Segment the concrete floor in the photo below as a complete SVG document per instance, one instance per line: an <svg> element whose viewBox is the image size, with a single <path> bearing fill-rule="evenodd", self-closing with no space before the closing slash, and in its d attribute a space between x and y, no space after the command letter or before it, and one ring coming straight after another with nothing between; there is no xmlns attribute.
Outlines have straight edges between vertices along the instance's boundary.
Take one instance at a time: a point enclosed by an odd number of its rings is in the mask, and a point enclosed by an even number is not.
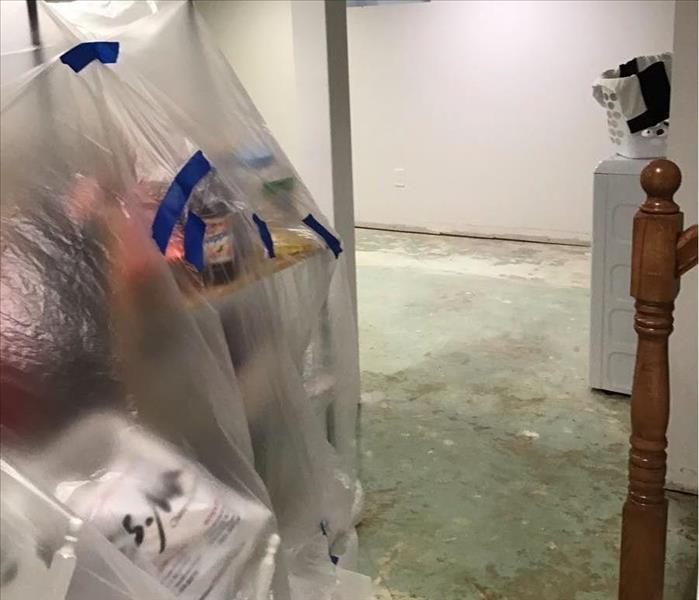
<svg viewBox="0 0 699 600"><path fill-rule="evenodd" d="M360 527L360 570L375 578L378 599L455 600L586 600L615 598L621 509L625 491L629 408L628 397L592 392L587 386L590 250L585 248L357 230L357 245L362 381L361 433L362 475L367 493L366 517ZM695 598L697 507L696 496L671 495L666 600Z"/></svg>

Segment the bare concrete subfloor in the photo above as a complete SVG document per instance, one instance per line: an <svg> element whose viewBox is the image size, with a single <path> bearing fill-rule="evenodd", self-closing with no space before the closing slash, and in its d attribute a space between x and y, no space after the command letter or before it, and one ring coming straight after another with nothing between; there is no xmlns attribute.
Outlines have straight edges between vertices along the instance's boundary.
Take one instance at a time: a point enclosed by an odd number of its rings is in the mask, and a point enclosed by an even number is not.
<svg viewBox="0 0 699 600"><path fill-rule="evenodd" d="M361 432L361 471L367 494L366 516L360 527L360 570L374 578L380 600L455 600L605 600L615 598L621 507L625 492L629 407L628 397L591 391L587 386L589 299L589 248L357 230L357 250L362 381ZM696 596L697 504L695 496L671 495L666 600L687 600Z"/></svg>

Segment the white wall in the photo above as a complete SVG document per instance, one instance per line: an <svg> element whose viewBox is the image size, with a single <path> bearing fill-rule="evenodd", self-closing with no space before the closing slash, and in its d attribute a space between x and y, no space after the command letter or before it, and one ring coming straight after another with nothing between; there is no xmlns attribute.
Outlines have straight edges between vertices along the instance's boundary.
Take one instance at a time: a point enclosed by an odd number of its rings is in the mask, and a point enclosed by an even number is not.
<svg viewBox="0 0 699 600"><path fill-rule="evenodd" d="M675 322L675 331L670 339L671 385L671 410L668 437L668 487L682 490L697 491L697 408L698 404L697 383L697 268L683 277L680 294L676 303ZM697 199L699 195L697 165L698 158L697 143L698 113L697 88L697 2L678 2L676 7L674 57L671 108L671 134L669 150L669 157L679 165L683 174L683 182L676 199L684 212L686 225L697 223Z"/></svg>
<svg viewBox="0 0 699 600"><path fill-rule="evenodd" d="M218 0L198 0L196 5L216 39L220 48L234 68L236 73L285 152L291 157L295 155L297 147L297 121L291 116L296 114L296 84L291 3L287 0L264 2L253 0L224 1Z"/></svg>
<svg viewBox="0 0 699 600"><path fill-rule="evenodd" d="M22 0L6 0L0 2L0 50L3 55L2 63L3 67L0 71L0 84L4 85L8 82L13 80L36 65L34 54L28 51L32 46L31 35L26 2Z"/></svg>
<svg viewBox="0 0 699 600"><path fill-rule="evenodd" d="M290 155L291 160L321 209L333 223L334 217L332 178L331 135L327 54L324 3L316 0L296 0L290 3L292 16L293 57L295 66L296 111L287 111L286 118L296 124L296 146Z"/></svg>
<svg viewBox="0 0 699 600"><path fill-rule="evenodd" d="M230 63L277 140L288 156L324 214L333 222L333 203L330 119L328 92L328 74L324 3L316 0L277 0L271 1L249 0L198 0L196 6L205 19L222 51Z"/></svg>
<svg viewBox="0 0 699 600"><path fill-rule="evenodd" d="M26 0L4 0L0 5L0 38L2 42L2 53L12 52L31 47L31 34L30 34Z"/></svg>
<svg viewBox="0 0 699 600"><path fill-rule="evenodd" d="M588 241L591 230L592 171L596 163L613 152L607 139L604 113L591 98L591 83L601 71L639 54L672 49L674 2L657 1L435 1L348 9L356 222L441 231ZM395 168L405 169L405 187L395 187Z"/></svg>

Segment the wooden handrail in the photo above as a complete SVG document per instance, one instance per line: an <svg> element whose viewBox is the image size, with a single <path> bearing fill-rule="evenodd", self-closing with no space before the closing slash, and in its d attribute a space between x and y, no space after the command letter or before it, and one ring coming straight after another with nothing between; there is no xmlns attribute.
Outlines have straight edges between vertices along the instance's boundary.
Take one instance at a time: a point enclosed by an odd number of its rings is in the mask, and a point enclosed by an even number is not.
<svg viewBox="0 0 699 600"><path fill-rule="evenodd" d="M679 277L692 268L697 265L697 225L693 225L683 232L678 239L677 248L677 277Z"/></svg>
<svg viewBox="0 0 699 600"><path fill-rule="evenodd" d="M672 161L655 159L641 173L641 184L648 197L635 216L633 227L631 294L636 300L635 330L639 334L631 402L631 427L628 494L623 510L619 594L619 600L663 600L665 551L667 524L667 502L664 491L666 467L666 433L669 416L669 386L668 339L672 331L674 302L679 290L679 277L697 263L697 226L682 231L683 216L673 198L681 182L681 171Z"/></svg>

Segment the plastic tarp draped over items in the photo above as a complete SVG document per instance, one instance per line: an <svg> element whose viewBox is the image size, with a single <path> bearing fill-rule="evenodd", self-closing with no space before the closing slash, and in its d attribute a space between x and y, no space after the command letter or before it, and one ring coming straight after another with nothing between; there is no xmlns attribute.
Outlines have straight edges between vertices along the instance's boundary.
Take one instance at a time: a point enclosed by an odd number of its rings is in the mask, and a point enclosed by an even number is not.
<svg viewBox="0 0 699 600"><path fill-rule="evenodd" d="M77 556L66 598L170 598L224 600L329 600L370 598L369 579L352 572L361 494L355 471L357 386L356 337L341 245L268 130L226 61L211 42L192 4L184 2L69 2L41 6L41 18L59 31L44 49L43 63L2 89L2 154L1 359L3 455L19 478L64 515L63 522L83 524L75 533ZM65 543L66 525L45 532L41 503L26 515L3 489L3 522L22 528L22 519L32 523L30 540L48 568ZM3 593L23 594L26 547L14 556L3 547Z"/></svg>

